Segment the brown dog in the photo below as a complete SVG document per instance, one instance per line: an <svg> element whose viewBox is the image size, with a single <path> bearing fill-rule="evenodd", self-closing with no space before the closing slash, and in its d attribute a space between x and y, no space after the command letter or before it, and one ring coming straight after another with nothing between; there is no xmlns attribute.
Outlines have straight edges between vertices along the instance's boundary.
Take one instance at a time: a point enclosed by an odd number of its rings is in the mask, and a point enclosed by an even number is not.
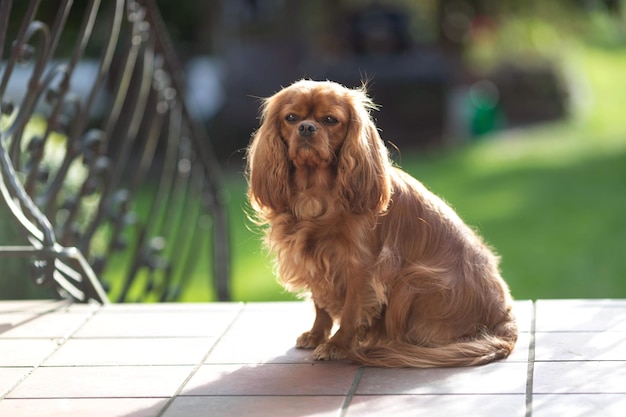
<svg viewBox="0 0 626 417"><path fill-rule="evenodd" d="M315 348L314 358L320 360L349 358L365 365L395 367L433 367L478 365L508 356L514 348L517 332L509 291L498 270L498 259L470 227L464 224L452 209L415 179L391 164L387 152L369 113L375 106L362 89L351 90L335 83L301 80L263 101L261 127L253 137L247 156L250 201L257 221L265 227L267 246L276 258L277 273L288 290L311 293L317 313L312 329L297 338L297 348ZM331 338L332 323L340 325Z"/></svg>

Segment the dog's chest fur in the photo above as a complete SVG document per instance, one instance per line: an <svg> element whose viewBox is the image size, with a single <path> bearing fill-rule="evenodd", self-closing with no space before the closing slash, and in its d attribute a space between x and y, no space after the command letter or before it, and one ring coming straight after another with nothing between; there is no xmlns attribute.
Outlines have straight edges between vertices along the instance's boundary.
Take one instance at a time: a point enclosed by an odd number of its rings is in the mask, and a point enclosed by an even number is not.
<svg viewBox="0 0 626 417"><path fill-rule="evenodd" d="M315 198L307 196L303 196L295 201L291 211L283 214L273 222L268 235L270 246L276 255L277 271L284 285L291 291L309 292L316 301L323 301L323 306L333 317L339 317L345 298L347 274L356 270L355 266L360 265L361 251L368 246L364 244L368 237L360 235L364 228L354 223L361 221L358 216L345 213L345 209L332 206L334 199Z"/></svg>

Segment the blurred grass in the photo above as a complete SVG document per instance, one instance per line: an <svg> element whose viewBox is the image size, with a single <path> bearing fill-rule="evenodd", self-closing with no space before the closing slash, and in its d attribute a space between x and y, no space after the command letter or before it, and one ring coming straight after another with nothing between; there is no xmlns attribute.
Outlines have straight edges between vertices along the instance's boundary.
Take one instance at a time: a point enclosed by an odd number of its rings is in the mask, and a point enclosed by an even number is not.
<svg viewBox="0 0 626 417"><path fill-rule="evenodd" d="M623 117L623 100L626 96L626 49L609 49L579 46L570 52L568 64L581 76L572 86L582 92L580 110L564 121L512 131L500 132L469 146L453 150L426 153L402 152L400 165L449 202L468 223L476 227L502 257L502 272L516 298L565 298L626 297L626 263L623 256L626 243L626 126ZM276 284L269 259L261 248L259 235L249 230L243 213L245 188L242 174L238 173L228 177L228 187L232 196L231 205L234 298L238 300L274 300L293 299Z"/></svg>

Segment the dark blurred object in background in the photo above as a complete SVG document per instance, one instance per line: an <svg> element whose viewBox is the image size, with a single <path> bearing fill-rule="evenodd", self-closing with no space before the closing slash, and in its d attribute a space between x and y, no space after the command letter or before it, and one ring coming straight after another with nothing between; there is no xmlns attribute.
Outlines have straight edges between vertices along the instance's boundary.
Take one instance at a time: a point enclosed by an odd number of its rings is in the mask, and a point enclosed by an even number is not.
<svg viewBox="0 0 626 417"><path fill-rule="evenodd" d="M478 30L497 30L491 1L432 0L423 2L399 1L392 2L311 0L298 2L284 2L269 0L230 0L220 2L219 13L212 13L214 52L221 63L222 78L219 110L210 117L209 124L217 152L221 157L230 159L247 145L251 132L257 128L259 100L300 78L329 79L353 88L367 82L369 92L381 110L374 114L384 139L402 150L418 147L439 147L448 142L460 142L466 137L484 134L499 128L563 117L566 113L566 95L556 72L548 65L528 70L522 65L502 67L487 77L496 90L494 107L486 110L470 98L472 85L482 80L465 63L463 54L469 38Z"/></svg>

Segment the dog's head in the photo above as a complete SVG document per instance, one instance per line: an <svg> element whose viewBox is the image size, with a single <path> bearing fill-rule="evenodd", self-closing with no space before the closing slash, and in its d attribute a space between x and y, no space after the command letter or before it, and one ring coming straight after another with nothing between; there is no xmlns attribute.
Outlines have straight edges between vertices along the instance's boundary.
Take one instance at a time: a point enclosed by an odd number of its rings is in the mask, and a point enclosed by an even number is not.
<svg viewBox="0 0 626 417"><path fill-rule="evenodd" d="M348 133L354 113L354 104L350 92L333 83L317 83L310 81L300 81L270 99L267 108L268 112L276 112L279 135L286 144L289 158L296 168L325 168L336 164L338 153Z"/></svg>
<svg viewBox="0 0 626 417"><path fill-rule="evenodd" d="M388 175L389 161L386 149L369 114L375 106L365 93L364 89L349 89L333 82L321 82L301 80L264 100L261 110L261 125L253 137L248 153L249 197L254 207L282 211L289 207L292 194L299 191L293 180L294 176L302 177L319 175L332 176L332 186L337 188L339 198L345 199L346 205L354 212L383 211L388 204L391 192Z"/></svg>

